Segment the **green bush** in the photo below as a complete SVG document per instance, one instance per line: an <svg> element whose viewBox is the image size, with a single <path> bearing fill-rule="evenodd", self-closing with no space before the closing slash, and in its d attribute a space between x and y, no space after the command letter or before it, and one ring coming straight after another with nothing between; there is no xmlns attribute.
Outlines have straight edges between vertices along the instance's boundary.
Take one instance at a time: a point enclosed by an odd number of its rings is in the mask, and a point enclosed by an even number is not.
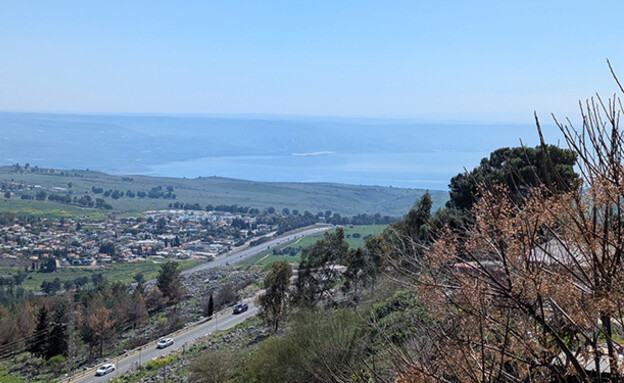
<svg viewBox="0 0 624 383"><path fill-rule="evenodd" d="M378 329L382 331L394 344L400 344L404 341L415 335L419 328L422 328L422 324L432 321L426 312L415 293L410 291L403 290L397 292L389 299L373 306L373 315ZM377 334L375 330L372 334Z"/></svg>
<svg viewBox="0 0 624 383"><path fill-rule="evenodd" d="M324 310L300 312L286 332L281 336L274 336L260 343L248 362L247 381L268 382L323 382L334 381L338 378L345 381L353 380L362 370L369 348L366 325L360 316L352 311L343 309L334 311Z"/></svg>
<svg viewBox="0 0 624 383"><path fill-rule="evenodd" d="M57 355L52 357L45 362L55 374L59 374L62 370L65 365L66 361L66 357L62 355Z"/></svg>
<svg viewBox="0 0 624 383"><path fill-rule="evenodd" d="M190 365L190 369L192 374L193 382L212 383L217 383L226 382L234 378L237 371L237 357L232 352L225 350L216 350L218 351L207 352L202 354L192 361Z"/></svg>
<svg viewBox="0 0 624 383"><path fill-rule="evenodd" d="M161 368L165 365L172 361L174 358L174 356L170 356L166 357L160 358L147 362L145 365L145 369L148 370L156 370Z"/></svg>

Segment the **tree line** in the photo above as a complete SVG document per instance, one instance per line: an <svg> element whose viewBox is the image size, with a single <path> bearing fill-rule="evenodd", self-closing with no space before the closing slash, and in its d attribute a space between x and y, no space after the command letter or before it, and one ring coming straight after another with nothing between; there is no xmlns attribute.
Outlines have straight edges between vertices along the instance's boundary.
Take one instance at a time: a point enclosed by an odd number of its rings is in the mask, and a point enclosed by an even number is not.
<svg viewBox="0 0 624 383"><path fill-rule="evenodd" d="M76 362L85 362L104 355L105 351L121 333L144 324L150 314L154 315L169 306L175 305L184 298L179 267L175 262L162 263L155 287L148 291L143 288L143 278L137 274L137 283L134 287L118 282L111 283L100 274L93 274L92 278L82 277L64 283L65 293L59 295L52 291L45 297L35 296L31 293L25 298L0 307L0 359L24 351L29 351L34 356L48 360L55 358L65 362L69 357L77 358ZM70 342L73 338L75 355L70 355ZM52 284L57 284L56 289L61 285L57 278Z"/></svg>
<svg viewBox="0 0 624 383"><path fill-rule="evenodd" d="M474 381L514 381L525 372L542 377L564 376L570 367L552 364L560 351L552 332L544 332L545 325L568 332L571 328L554 327L561 320L551 308L532 311L533 317L521 318L533 306L515 307L517 303L536 305L536 300L513 302L511 294L531 280L523 280L522 285L508 287L510 296L491 297L507 285L497 286L506 276L491 265L492 254L484 250L491 246L500 246L494 254L506 254L510 240L526 226L545 236L542 225L524 225L525 214L517 221L509 221L515 207L529 206L535 219L550 220L540 206L527 202L532 198L557 200L580 184L580 176L574 170L577 157L575 151L549 146L539 146L534 148L503 148L494 152L470 173L471 177L460 174L451 181L451 198L444 208L432 213L431 195L425 193L400 220L391 224L380 235L367 239L365 249L350 249L341 228L325 233L323 238L304 251L297 267L297 276L291 284L292 268L286 261L273 263L264 281L265 293L259 298L260 314L274 334L251 348L202 353L191 365L193 377L199 381L265 382L284 381L328 382L364 381L389 382ZM574 294L572 300L563 300L572 286L561 292L551 284L543 286L544 291L558 292L557 304L587 302ZM531 333L539 336L535 349L529 350L533 340L525 338L529 324ZM558 170L540 165L545 154ZM490 278L484 289L475 291L473 287ZM554 180L546 189L542 180L551 175ZM592 339L596 346L603 335L597 332ZM492 190L504 191L505 198L492 194ZM548 211L554 213L560 205L554 205ZM577 347L584 342L577 342L565 347ZM474 350L481 352L475 359Z"/></svg>

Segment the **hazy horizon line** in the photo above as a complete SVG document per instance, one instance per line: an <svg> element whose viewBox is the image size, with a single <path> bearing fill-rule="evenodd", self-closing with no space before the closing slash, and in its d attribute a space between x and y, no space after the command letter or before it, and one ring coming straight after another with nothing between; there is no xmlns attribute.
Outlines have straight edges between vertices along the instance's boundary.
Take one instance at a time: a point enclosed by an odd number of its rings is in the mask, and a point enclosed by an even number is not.
<svg viewBox="0 0 624 383"><path fill-rule="evenodd" d="M225 113L207 112L102 112L80 111L56 111L34 110L0 110L0 114L31 115L80 116L91 117L112 117L116 116L127 117L148 117L183 118L225 118L257 119L266 118L286 120L293 119L341 121L392 122L408 123L449 124L469 125L480 124L492 125L499 124L518 126L535 126L534 122L525 122L514 119L460 118L447 117L441 118L422 116L390 116L358 115L305 114L258 112ZM546 123L540 122L544 125L554 125L554 123Z"/></svg>

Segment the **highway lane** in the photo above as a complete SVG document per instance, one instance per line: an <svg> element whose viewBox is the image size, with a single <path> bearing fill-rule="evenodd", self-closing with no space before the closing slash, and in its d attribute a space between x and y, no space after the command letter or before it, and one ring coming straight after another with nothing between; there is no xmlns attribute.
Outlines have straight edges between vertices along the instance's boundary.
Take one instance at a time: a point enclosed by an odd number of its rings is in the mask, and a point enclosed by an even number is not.
<svg viewBox="0 0 624 383"><path fill-rule="evenodd" d="M279 237L268 241L253 247L242 249L236 249L219 257L214 260L183 271L182 274L189 274L198 271L207 269L236 263L279 245L310 235L323 232L331 228L330 226L319 226Z"/></svg>
<svg viewBox="0 0 624 383"><path fill-rule="evenodd" d="M154 341L108 362L116 365L117 371L101 377L94 376L96 370L99 365L94 368L65 380L74 383L101 382L107 382L113 377L119 376L128 371L133 370L151 360L181 349L186 346L190 346L197 339L208 335L216 331L230 328L250 317L256 315L258 309L252 300L246 301L250 304L248 311L238 315L232 315L230 308L209 321L195 326L191 326L179 332L161 337L164 338L170 337L174 339L174 344L164 349L157 349L156 344L159 339L154 339ZM323 232L331 228L330 226L319 226L282 236L268 241L257 246L243 249L236 249L210 262L205 263L184 271L183 274L188 274L202 270L236 263L279 245L310 235Z"/></svg>
<svg viewBox="0 0 624 383"><path fill-rule="evenodd" d="M103 382L107 382L112 378L132 370L158 357L165 356L174 351L180 351L184 347L188 347L198 339L209 335L217 331L228 329L257 314L258 308L252 301L248 301L249 305L249 309L245 312L234 316L231 309L226 310L221 313L209 321L193 327L189 327L171 335L163 336L174 338L174 344L164 349L157 349L156 346L158 339L151 343L143 346L139 349L133 350L127 354L109 362L115 364L117 369L116 371L107 375L99 377L95 377L95 369L99 366L86 372L85 375L68 381L74 383Z"/></svg>

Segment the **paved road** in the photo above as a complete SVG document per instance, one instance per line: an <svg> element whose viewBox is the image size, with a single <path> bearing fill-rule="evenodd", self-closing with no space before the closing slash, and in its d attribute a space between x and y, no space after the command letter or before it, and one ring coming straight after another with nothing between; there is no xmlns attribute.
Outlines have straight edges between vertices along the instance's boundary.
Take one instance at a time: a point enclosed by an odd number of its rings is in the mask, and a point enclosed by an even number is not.
<svg viewBox="0 0 624 383"><path fill-rule="evenodd" d="M103 382L107 382L112 378L118 376L139 366L155 358L166 355L173 351L180 350L186 345L188 347L197 339L208 335L216 331L230 328L257 314L258 309L253 302L249 302L249 310L239 315L233 315L231 309L226 310L216 317L207 322L188 329L182 330L174 335L166 336L174 338L174 344L164 349L156 349L156 342L145 345L140 350L134 350L120 359L111 361L118 368L114 373L99 377L94 376L95 369L87 371L83 377L70 381L74 383Z"/></svg>
<svg viewBox="0 0 624 383"><path fill-rule="evenodd" d="M240 250L236 249L219 257L213 261L205 263L183 271L182 274L187 274L202 270L235 263L258 254L269 249L279 245L296 239L325 231L331 228L330 226L319 226L282 236L278 238L267 241L257 246Z"/></svg>
<svg viewBox="0 0 624 383"><path fill-rule="evenodd" d="M95 369L89 370L83 375L75 376L69 380L73 383L106 382L115 377L136 368L140 365L176 350L180 350L186 345L190 345L197 339L216 331L230 328L257 314L258 310L252 299L247 312L237 315L232 315L229 309L207 322L180 331L163 337L170 337L174 339L174 344L164 349L156 349L157 340L138 349L132 350L127 354L108 362L115 363L117 370L111 374L100 377L94 376ZM271 240L254 247L229 252L213 261L185 270L182 274L187 274L202 270L235 263L258 254L268 249L293 240L328 230L330 226L320 226L307 229Z"/></svg>

